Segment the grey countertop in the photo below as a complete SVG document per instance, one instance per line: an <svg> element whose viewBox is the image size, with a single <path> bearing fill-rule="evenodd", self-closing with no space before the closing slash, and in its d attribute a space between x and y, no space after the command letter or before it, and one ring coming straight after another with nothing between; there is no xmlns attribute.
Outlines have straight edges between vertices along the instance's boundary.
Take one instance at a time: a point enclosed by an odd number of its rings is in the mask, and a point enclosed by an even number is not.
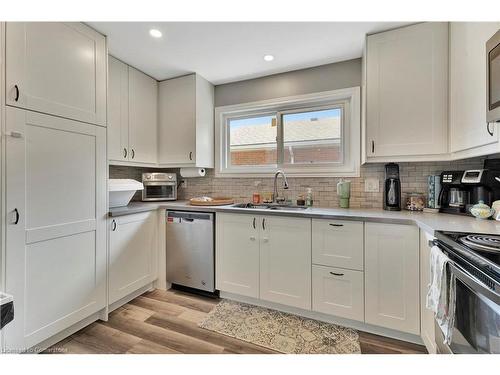
<svg viewBox="0 0 500 375"><path fill-rule="evenodd" d="M262 209L247 209L228 206L191 206L188 201L174 201L170 202L133 202L125 207L111 208L108 216L115 217L130 214L160 209L209 212L228 212L248 214L289 216L300 217L362 221L415 225L432 234L436 231L448 231L478 233L500 234L500 221L476 219L472 217L446 214L403 211L385 211L381 209L351 209L329 208L312 207L299 212L282 210L277 211Z"/></svg>

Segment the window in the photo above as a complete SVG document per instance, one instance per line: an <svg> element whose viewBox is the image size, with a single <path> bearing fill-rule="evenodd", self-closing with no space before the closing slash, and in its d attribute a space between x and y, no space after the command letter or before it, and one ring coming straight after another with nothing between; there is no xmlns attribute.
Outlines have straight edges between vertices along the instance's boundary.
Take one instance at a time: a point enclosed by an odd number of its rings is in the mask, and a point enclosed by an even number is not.
<svg viewBox="0 0 500 375"><path fill-rule="evenodd" d="M352 176L359 175L360 130L359 111L359 88L353 88L324 93L230 106L216 108L216 129L217 135L216 176L270 175L279 168L290 175L305 176Z"/></svg>

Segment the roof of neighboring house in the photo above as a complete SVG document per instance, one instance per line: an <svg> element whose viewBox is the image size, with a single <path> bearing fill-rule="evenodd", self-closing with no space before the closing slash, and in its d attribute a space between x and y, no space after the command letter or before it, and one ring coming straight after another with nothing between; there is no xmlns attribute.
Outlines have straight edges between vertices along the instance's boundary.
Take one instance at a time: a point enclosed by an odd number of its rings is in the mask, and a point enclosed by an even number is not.
<svg viewBox="0 0 500 375"><path fill-rule="evenodd" d="M330 139L339 139L341 135L341 126L340 118L330 118L332 117L314 120L300 120L286 123L285 136L286 142L291 142L310 141ZM270 124L253 124L246 126L241 126L231 129L231 147L238 146L262 144L276 143L277 127Z"/></svg>

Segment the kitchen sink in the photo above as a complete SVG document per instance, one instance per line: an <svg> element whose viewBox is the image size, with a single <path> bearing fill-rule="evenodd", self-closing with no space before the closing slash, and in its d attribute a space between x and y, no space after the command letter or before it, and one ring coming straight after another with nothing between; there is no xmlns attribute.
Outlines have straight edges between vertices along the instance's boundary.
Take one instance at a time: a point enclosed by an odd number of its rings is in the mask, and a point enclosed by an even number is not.
<svg viewBox="0 0 500 375"><path fill-rule="evenodd" d="M310 207L302 206L270 206L266 209L275 210L294 211L302 211L307 209Z"/></svg>
<svg viewBox="0 0 500 375"><path fill-rule="evenodd" d="M235 204L231 207L239 208L252 209L261 209L272 210L293 211L302 211L307 209L310 207L302 206L285 205L271 204L263 204L243 203L238 203L240 204Z"/></svg>

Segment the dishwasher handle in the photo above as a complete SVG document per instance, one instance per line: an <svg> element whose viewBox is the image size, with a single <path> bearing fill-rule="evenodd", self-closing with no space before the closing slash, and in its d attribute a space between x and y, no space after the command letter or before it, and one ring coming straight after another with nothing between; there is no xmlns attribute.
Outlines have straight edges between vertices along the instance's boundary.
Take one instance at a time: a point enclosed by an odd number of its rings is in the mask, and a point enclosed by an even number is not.
<svg viewBox="0 0 500 375"><path fill-rule="evenodd" d="M167 211L166 213L167 219L170 218L178 218L182 220L183 221L192 222L195 220L204 220L213 221L214 214L212 213L202 212L198 212L176 211Z"/></svg>

